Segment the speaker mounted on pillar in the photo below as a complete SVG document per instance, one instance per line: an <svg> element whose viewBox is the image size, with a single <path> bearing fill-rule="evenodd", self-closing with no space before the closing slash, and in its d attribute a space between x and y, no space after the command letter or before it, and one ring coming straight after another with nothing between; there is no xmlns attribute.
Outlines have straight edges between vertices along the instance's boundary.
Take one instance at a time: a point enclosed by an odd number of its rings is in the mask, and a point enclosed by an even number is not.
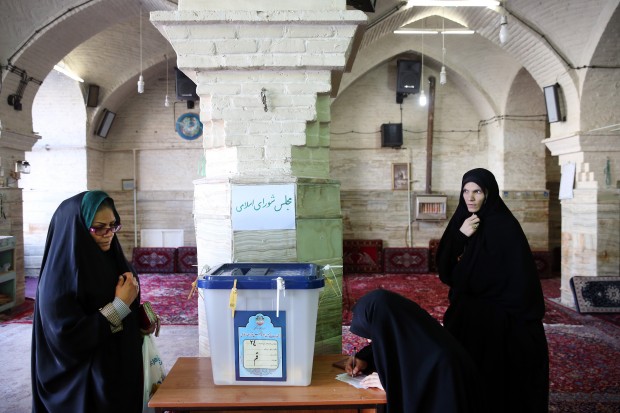
<svg viewBox="0 0 620 413"><path fill-rule="evenodd" d="M99 86L98 85L90 84L88 87L86 102L86 106L89 107L97 107L98 105Z"/></svg>
<svg viewBox="0 0 620 413"><path fill-rule="evenodd" d="M421 68L421 60L407 60L401 59L397 61L397 83L396 92L402 94L415 94L420 92Z"/></svg>
<svg viewBox="0 0 620 413"><path fill-rule="evenodd" d="M97 129L96 134L102 138L106 138L109 132L116 115L117 114L107 109L104 109L101 119L101 121Z"/></svg>
<svg viewBox="0 0 620 413"><path fill-rule="evenodd" d="M200 99L199 98L196 92L196 84L179 69L175 67L176 77L176 96L178 100L188 101L188 109L190 105L189 103L191 100L193 108L193 102Z"/></svg>
<svg viewBox="0 0 620 413"><path fill-rule="evenodd" d="M366 12L375 12L376 0L347 0L346 5L350 6L356 9Z"/></svg>

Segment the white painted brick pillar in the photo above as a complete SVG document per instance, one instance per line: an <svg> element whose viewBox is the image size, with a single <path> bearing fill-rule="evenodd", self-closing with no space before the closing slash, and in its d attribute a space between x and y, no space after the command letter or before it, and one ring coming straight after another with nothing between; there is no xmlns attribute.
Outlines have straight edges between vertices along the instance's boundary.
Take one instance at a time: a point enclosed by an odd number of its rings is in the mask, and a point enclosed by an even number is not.
<svg viewBox="0 0 620 413"><path fill-rule="evenodd" d="M203 140L205 151L205 178L195 182L195 219L199 267L235 262L308 262L336 265L342 265L342 225L339 184L329 178L329 149L330 95L335 96L342 72L349 69L362 32L359 26L367 21L365 14L357 10L347 10L345 0L233 0L180 0L177 12L152 12L151 21L170 42L176 51L178 67L196 83L200 102L200 117L204 127ZM293 184L295 193L295 229L255 230L232 229L232 193L234 185L268 185ZM319 309L315 353L339 353L341 346L341 298L333 288L326 288ZM204 303L199 299L199 317L200 355L209 355Z"/></svg>
<svg viewBox="0 0 620 413"><path fill-rule="evenodd" d="M554 156L559 156L560 165L571 163L575 164L575 170L573 197L561 200L562 216L561 302L565 305L574 306L574 300L570 285L570 279L574 276L620 276L620 223L618 219L620 215L620 200L615 183L606 184L605 169L607 159L617 159L619 154L611 148L618 146L613 143L615 136L593 136L574 134L567 136L547 139L544 142Z"/></svg>

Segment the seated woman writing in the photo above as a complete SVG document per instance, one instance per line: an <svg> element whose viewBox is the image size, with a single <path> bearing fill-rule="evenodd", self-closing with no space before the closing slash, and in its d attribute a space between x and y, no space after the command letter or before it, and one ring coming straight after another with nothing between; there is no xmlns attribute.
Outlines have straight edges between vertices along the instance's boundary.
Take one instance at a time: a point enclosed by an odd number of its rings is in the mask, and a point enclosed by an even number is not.
<svg viewBox="0 0 620 413"><path fill-rule="evenodd" d="M429 314L414 302L398 294L385 290L375 290L362 297L354 306L350 332L369 340L371 344L363 349L347 363L345 370L352 375L375 372L364 379L363 384L369 387L377 387L385 390L387 399L387 411L391 413L397 412L434 413L476 413L487 412L481 404L479 381L475 366L470 357L455 339Z"/></svg>

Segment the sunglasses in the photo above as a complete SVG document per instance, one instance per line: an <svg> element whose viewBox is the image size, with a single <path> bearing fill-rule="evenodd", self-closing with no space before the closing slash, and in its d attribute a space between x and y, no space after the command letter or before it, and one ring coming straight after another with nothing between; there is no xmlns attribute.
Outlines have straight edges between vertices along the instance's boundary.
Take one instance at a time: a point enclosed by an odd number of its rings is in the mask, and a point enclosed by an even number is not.
<svg viewBox="0 0 620 413"><path fill-rule="evenodd" d="M106 235L111 232L114 233L118 232L122 227L122 226L123 225L120 224L109 227L91 227L89 228L89 232L93 233L99 236L103 236Z"/></svg>

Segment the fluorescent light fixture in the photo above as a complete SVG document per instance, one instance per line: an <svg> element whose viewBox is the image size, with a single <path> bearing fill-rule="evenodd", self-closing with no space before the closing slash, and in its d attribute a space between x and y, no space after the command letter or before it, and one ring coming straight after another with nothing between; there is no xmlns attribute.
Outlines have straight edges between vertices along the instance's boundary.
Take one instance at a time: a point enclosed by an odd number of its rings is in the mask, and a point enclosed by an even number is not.
<svg viewBox="0 0 620 413"><path fill-rule="evenodd" d="M438 34L439 32L438 30L424 29L408 29L404 28L402 29L398 29L393 32L396 34Z"/></svg>
<svg viewBox="0 0 620 413"><path fill-rule="evenodd" d="M497 0L408 0L408 6L422 6L455 7L490 7L488 8L498 7L501 3Z"/></svg>
<svg viewBox="0 0 620 413"><path fill-rule="evenodd" d="M459 35L467 35L474 34L476 30L466 29L444 29L446 30L438 29L414 29L402 28L394 31L395 34L432 34Z"/></svg>
<svg viewBox="0 0 620 413"><path fill-rule="evenodd" d="M84 80L76 74L69 70L61 66L57 65L56 64L53 68L53 69L65 75L70 78L79 82L84 82Z"/></svg>

